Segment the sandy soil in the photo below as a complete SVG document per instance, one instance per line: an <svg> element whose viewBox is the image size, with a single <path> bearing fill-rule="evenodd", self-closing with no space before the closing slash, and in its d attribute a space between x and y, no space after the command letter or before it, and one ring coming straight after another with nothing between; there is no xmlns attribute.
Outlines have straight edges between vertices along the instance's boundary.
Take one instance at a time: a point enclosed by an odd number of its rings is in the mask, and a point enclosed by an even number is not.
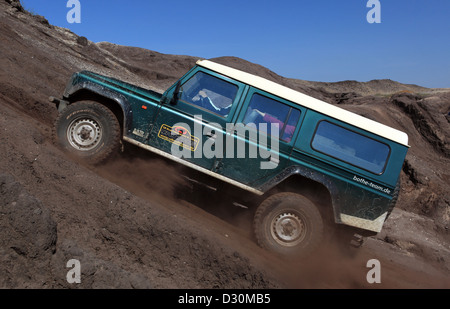
<svg viewBox="0 0 450 309"><path fill-rule="evenodd" d="M0 0L0 288L239 288L262 289L299 288L450 288L450 253L449 230L450 216L449 129L450 91L403 84L387 80L361 83L351 81L331 84L286 79L262 67L237 58L225 57L215 60L273 80L407 132L411 146L401 175L402 189L397 207L386 223L383 231L375 237L368 238L362 248L350 253L328 241L312 258L288 262L271 255L257 246L249 229L251 214L248 210L237 208L213 194L208 195L209 203L196 199L197 191L182 200L177 190L185 185L182 168L129 146L105 165L92 167L70 158L56 147L53 138L53 123L58 111L47 101L48 96L61 94L70 75L77 70L87 69L119 78L150 89L160 90L170 85L193 65L198 58L186 56L166 55L137 48L119 46L105 42L96 44L79 37L67 30L49 25L45 18L25 13L15 0ZM82 265L82 284L68 284L66 262L71 259L79 259ZM369 284L366 279L369 259L379 259L381 267L381 283Z"/></svg>

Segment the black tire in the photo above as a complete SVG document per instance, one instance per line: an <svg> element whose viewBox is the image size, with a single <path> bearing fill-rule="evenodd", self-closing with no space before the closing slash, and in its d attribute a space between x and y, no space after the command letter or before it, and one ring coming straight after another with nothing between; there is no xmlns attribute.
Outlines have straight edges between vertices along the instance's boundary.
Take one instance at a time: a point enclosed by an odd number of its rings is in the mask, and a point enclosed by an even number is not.
<svg viewBox="0 0 450 309"><path fill-rule="evenodd" d="M61 147L70 153L90 164L98 164L104 161L117 151L120 145L121 133L119 122L111 110L98 102L90 101L80 101L67 106L58 116L55 123L56 137L57 141Z"/></svg>
<svg viewBox="0 0 450 309"><path fill-rule="evenodd" d="M289 258L294 257L304 257L312 253L321 244L324 232L323 226L323 220L320 212L314 204L308 199L301 195L293 193L287 192L273 195L262 202L256 211L254 219L254 228L255 236L259 245L263 248L285 257Z"/></svg>

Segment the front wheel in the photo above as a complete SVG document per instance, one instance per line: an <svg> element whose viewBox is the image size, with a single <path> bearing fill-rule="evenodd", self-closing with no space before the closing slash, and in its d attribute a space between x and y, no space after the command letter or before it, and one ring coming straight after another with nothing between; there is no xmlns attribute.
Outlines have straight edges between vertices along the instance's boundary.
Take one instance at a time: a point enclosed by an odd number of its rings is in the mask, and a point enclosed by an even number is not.
<svg viewBox="0 0 450 309"><path fill-rule="evenodd" d="M99 103L92 101L80 101L70 105L60 113L55 123L56 135L57 141L64 149L91 164L97 164L102 162L114 153L119 148L120 142L120 126L116 117L111 110Z"/></svg>
<svg viewBox="0 0 450 309"><path fill-rule="evenodd" d="M254 219L254 229L256 238L259 245L268 250L286 257L303 257L315 250L321 243L323 236L323 219L317 207L309 200L303 196L295 193L286 192L273 195L262 202L256 212Z"/></svg>

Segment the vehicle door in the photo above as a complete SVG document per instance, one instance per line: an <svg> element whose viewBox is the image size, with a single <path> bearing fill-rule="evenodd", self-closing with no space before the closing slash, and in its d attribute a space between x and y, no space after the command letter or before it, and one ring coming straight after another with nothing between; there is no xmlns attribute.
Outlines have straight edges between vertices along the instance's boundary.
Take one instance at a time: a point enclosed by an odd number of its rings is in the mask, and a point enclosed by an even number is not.
<svg viewBox="0 0 450 309"><path fill-rule="evenodd" d="M282 99L264 91L251 87L247 94L241 110L235 122L235 130L227 134L236 142L234 146L227 144L225 156L221 163L221 172L224 176L256 188L269 178L281 172L288 164L290 155L293 148L293 142L299 131L301 121L306 110L297 104Z"/></svg>
<svg viewBox="0 0 450 309"><path fill-rule="evenodd" d="M244 90L245 86L241 83L198 66L181 79L178 84L169 91L169 98L175 95L174 99L161 105L153 127L149 143L153 147L213 172L217 163L217 159L221 159L223 152L223 142L226 130L226 125L232 118L237 108L238 102Z"/></svg>

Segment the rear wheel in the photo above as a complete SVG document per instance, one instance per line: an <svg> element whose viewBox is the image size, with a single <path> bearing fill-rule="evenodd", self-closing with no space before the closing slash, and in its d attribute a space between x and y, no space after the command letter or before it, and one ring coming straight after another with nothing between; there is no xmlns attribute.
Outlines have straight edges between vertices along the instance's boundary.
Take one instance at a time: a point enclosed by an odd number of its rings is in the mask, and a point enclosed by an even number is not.
<svg viewBox="0 0 450 309"><path fill-rule="evenodd" d="M110 109L99 103L92 101L80 101L70 105L61 112L58 117L55 124L57 141L64 149L78 157L92 164L96 164L102 162L112 155L120 147L120 126L117 119Z"/></svg>
<svg viewBox="0 0 450 309"><path fill-rule="evenodd" d="M256 238L259 245L264 248L281 255L288 257L292 257L305 256L315 250L321 243L323 236L323 219L317 207L309 200L303 196L298 194L288 192L273 195L261 203L256 212L254 219L254 229Z"/></svg>

